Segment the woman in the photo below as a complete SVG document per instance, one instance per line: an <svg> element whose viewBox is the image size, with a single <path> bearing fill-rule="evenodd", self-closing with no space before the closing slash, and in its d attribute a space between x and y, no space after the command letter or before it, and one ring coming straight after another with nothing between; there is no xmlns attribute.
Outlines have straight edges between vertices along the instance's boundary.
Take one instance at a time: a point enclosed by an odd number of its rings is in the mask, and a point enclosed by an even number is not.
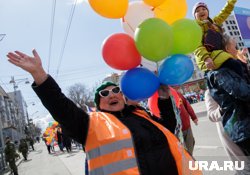
<svg viewBox="0 0 250 175"><path fill-rule="evenodd" d="M125 105L124 97L119 88L116 84L109 82L104 83L96 89L95 98L96 107L101 112L93 112L88 114L78 107L61 92L61 90L53 78L46 73L42 66L41 60L37 52L33 49L33 57L27 55L18 51L8 53L9 61L15 65L24 69L32 75L35 81L32 86L44 105L52 115L69 134L69 136L84 145L88 159L89 174L111 174L116 173L132 175L136 175L140 174L147 175L178 175L194 173L201 174L199 171L193 171L189 170L188 165L189 161L194 161L173 134L160 124L150 118L150 116L144 111L131 106ZM169 97L168 89L161 88L158 95L162 97L158 101L163 108L159 106L162 113L166 117L175 117L173 112L171 99Z"/></svg>

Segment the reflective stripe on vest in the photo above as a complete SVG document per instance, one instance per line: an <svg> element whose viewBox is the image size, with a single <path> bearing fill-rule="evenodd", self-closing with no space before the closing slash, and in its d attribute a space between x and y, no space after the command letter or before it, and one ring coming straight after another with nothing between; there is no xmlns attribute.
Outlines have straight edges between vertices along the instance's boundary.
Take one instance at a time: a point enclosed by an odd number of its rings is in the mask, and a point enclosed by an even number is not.
<svg viewBox="0 0 250 175"><path fill-rule="evenodd" d="M110 174L119 175L139 175L138 165L135 154L133 141L129 129L123 124L114 116L108 113L101 112L97 113L92 113L90 116L90 120L88 134L85 149L86 147L86 154L88 159L89 171L90 175L106 175Z"/></svg>
<svg viewBox="0 0 250 175"><path fill-rule="evenodd" d="M87 152L88 160L90 160L100 156L104 156L103 155L118 151L126 148L132 148L133 146L132 140L130 139L125 139L127 140L122 140L111 143L97 148L91 150Z"/></svg>
<svg viewBox="0 0 250 175"><path fill-rule="evenodd" d="M135 158L131 158L133 159L128 159L117 162L115 162L111 164L98 168L95 169L89 172L92 175L107 175L115 173L132 168L137 166L137 163Z"/></svg>

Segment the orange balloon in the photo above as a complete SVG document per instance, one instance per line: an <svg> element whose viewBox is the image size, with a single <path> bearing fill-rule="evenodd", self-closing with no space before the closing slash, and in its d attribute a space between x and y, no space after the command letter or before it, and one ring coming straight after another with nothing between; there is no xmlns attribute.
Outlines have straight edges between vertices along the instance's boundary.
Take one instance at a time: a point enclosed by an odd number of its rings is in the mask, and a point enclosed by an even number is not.
<svg viewBox="0 0 250 175"><path fill-rule="evenodd" d="M164 3L165 0L143 0L144 2L145 3L153 7L157 7L163 3Z"/></svg>
<svg viewBox="0 0 250 175"><path fill-rule="evenodd" d="M164 3L154 9L155 16L162 19L163 20L169 24L171 24L176 21L176 20L181 19L185 17L187 12L187 4L186 0L165 0ZM178 13L177 11L178 8Z"/></svg>
<svg viewBox="0 0 250 175"><path fill-rule="evenodd" d="M96 12L100 15L104 17L111 18L120 18L124 17L127 11L128 7L129 0L89 0L89 3L90 5L94 10Z"/></svg>

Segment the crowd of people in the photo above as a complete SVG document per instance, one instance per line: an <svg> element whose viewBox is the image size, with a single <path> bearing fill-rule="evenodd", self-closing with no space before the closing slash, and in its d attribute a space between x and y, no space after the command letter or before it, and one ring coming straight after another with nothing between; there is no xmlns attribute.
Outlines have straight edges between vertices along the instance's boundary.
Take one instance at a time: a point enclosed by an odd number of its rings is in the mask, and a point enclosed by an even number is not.
<svg viewBox="0 0 250 175"><path fill-rule="evenodd" d="M192 170L188 168L189 161L194 161L192 155L195 142L190 123L190 119L198 126L198 119L190 104L204 100L204 94L188 94L184 96L166 85L161 85L158 91L159 96L157 105L160 111L160 117L155 116L137 103L125 98L117 84L110 82L105 82L96 89L94 100L97 111L89 113L85 112L64 95L56 82L44 69L40 58L37 52L33 49L33 57L19 51L9 52L7 56L11 63L30 73L34 79L32 88L56 121L61 123L56 132L58 144L62 152L64 145L69 153L72 148L65 142L72 143L63 135L64 131L71 138L82 144L87 156L88 174L112 174L116 173L131 174L172 174L203 174L198 170ZM232 39L224 36L220 26L231 13L237 0L228 0L221 12L214 19L210 18L208 6L202 2L198 2L193 9L193 14L197 23L202 27L203 37L201 44L194 52L198 66L204 72L208 87L206 94L206 103L211 121L220 121L214 118L221 118L219 132L223 134L222 140L232 160L243 155L246 160L250 153L250 89L247 65L247 60L244 56L244 52L235 52L236 46ZM53 146L44 138L49 154ZM214 111L218 113L219 117L215 117ZM11 167L12 160L8 159ZM216 103L217 107L210 106ZM228 149L234 147L236 149Z"/></svg>
<svg viewBox="0 0 250 175"><path fill-rule="evenodd" d="M64 152L64 148L66 148L66 150L69 154L72 150L72 144L74 144L77 148L82 149L82 145L70 138L67 134L68 133L63 132L63 131L60 125L58 125L53 132L54 132L51 139L51 136L47 136L46 134L43 134L43 140L47 148L49 154L54 153L55 151L54 145L58 145L59 148L61 152Z"/></svg>
<svg viewBox="0 0 250 175"><path fill-rule="evenodd" d="M191 105L192 104L202 101L204 101L204 90L200 90L199 92L186 92L184 95L184 96L188 101Z"/></svg>
<svg viewBox="0 0 250 175"><path fill-rule="evenodd" d="M18 143L18 141L12 142L11 138L10 137L6 137L5 140L5 147L4 151L5 155L5 159L9 166L11 170L11 171L14 175L18 175L18 170L16 164L16 160L20 158L20 155L18 154L22 154L24 161L27 161L29 151L34 151L34 139L30 136L26 136L26 138L22 138Z"/></svg>

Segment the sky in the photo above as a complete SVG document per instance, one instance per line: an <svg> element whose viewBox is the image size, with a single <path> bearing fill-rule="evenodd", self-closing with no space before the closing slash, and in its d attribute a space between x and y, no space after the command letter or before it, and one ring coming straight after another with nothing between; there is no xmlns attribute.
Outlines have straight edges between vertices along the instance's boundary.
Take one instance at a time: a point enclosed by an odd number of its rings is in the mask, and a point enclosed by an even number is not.
<svg viewBox="0 0 250 175"><path fill-rule="evenodd" d="M0 34L7 34L0 43L0 84L7 93L13 91L13 84L9 84L12 75L18 84L18 90L21 90L24 98L28 105L28 112L31 117L43 124L51 120L46 109L42 105L40 101L29 85L32 83L32 77L27 73L21 69L16 67L8 62L6 56L8 52L18 50L30 55L33 48L37 50L42 60L45 70L55 78L63 92L67 94L67 88L76 83L81 83L85 84L87 88L92 88L96 83L101 81L109 74L120 71L111 68L105 63L102 57L101 48L104 39L110 35L116 33L124 32L120 19L110 19L102 17L95 12L85 0L78 0L74 10L71 23L68 21L76 0L0 0ZM204 0L203 2L207 3L211 17L215 16L222 8L227 0ZM192 12L192 7L198 0L187 0L188 8L186 18L193 19ZM236 6L250 9L250 0L238 0ZM31 83L25 84L24 78L28 78ZM53 8L56 15L52 18ZM67 28L69 31L67 36L66 34ZM53 28L53 35L50 34ZM31 105L34 101L35 105ZM176 13L179 13L177 8Z"/></svg>

